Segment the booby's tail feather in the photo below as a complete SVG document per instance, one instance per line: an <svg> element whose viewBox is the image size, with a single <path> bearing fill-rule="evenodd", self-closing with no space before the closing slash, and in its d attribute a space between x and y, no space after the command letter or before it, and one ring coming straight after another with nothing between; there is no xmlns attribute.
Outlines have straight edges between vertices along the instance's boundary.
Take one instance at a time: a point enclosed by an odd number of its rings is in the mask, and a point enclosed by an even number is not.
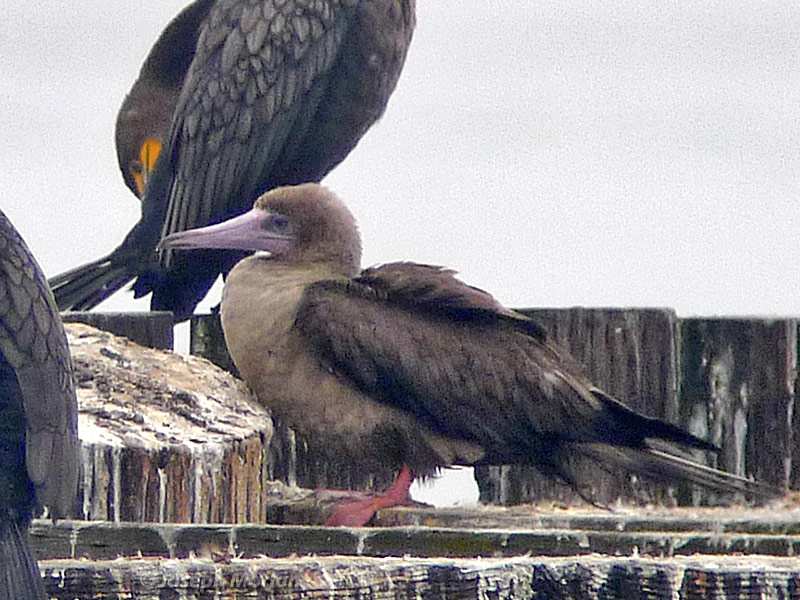
<svg viewBox="0 0 800 600"><path fill-rule="evenodd" d="M580 444L576 446L580 453L596 460L605 465L614 465L635 473L657 482L682 481L694 484L712 491L743 494L747 496L766 499L779 497L785 494L786 490L767 484L759 482L703 465L688 459L653 448L639 448L612 446L604 444Z"/></svg>

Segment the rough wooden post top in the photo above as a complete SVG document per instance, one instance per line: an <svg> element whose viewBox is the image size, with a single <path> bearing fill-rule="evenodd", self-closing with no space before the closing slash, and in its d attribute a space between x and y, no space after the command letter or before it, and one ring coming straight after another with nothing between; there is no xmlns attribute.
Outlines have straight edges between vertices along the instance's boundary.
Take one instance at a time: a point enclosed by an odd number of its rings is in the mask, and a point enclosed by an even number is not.
<svg viewBox="0 0 800 600"><path fill-rule="evenodd" d="M67 332L75 366L75 374L80 406L80 437L85 442L103 441L117 446L161 447L165 440L190 446L244 438L256 431L271 431L271 421L268 411L258 404L244 383L202 358L142 347L131 341L83 324L66 324Z"/></svg>
<svg viewBox="0 0 800 600"><path fill-rule="evenodd" d="M204 359L140 346L130 340L78 323L65 325L73 357L79 406L79 434L82 444L83 471L75 514L83 518L115 521L242 522L263 520L267 462L263 460L272 436L272 421L267 410L257 403L244 383Z"/></svg>
<svg viewBox="0 0 800 600"><path fill-rule="evenodd" d="M62 318L65 323L83 323L127 338L143 346L161 349L170 350L174 348L173 319L172 313L165 311L131 312L113 312L67 311L62 314Z"/></svg>

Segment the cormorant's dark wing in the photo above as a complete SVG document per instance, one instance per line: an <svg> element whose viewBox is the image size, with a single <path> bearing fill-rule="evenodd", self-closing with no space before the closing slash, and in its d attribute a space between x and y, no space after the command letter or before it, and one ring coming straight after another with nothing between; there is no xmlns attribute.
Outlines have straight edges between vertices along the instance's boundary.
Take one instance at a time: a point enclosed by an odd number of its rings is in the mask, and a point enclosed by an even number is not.
<svg viewBox="0 0 800 600"><path fill-rule="evenodd" d="M332 77L342 76L332 70L349 29L358 26L353 17L355 10L345 2L301 0L250 2L228 0L215 3L201 29L194 58L187 74L172 125L164 168L169 168L168 191L148 189L146 201L167 202L161 236L219 221L245 211L266 186L272 187L284 183L275 177L289 170L293 162L305 160L302 142L314 143L309 130ZM325 172L313 167L310 178L319 177Z"/></svg>
<svg viewBox="0 0 800 600"><path fill-rule="evenodd" d="M70 513L75 501L79 464L79 450L77 434L77 407L71 368L71 361L64 330L51 293L37 264L23 241L4 214L0 211L0 600L45 600L46 596L37 564L30 546L29 523L37 503L49 507L51 516L63 516Z"/></svg>
<svg viewBox="0 0 800 600"><path fill-rule="evenodd" d="M39 503L49 507L52 516L62 516L70 512L75 498L79 463L79 444L77 436L77 405L72 375L71 359L63 326L52 296L41 271L22 239L4 215L0 212L0 366L1 378L0 401L3 407L3 421L0 425L3 439L16 434L5 427L10 419L20 419L19 410L23 412L22 421L25 425L25 463L28 476L34 485Z"/></svg>

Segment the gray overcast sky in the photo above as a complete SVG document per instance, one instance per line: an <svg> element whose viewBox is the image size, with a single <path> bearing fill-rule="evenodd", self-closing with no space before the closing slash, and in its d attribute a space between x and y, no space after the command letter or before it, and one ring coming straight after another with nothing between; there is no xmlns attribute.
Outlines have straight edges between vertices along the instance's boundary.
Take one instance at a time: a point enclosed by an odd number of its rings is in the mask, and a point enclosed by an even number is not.
<svg viewBox="0 0 800 600"><path fill-rule="evenodd" d="M618 2L418 0L418 27L403 76L384 118L325 182L345 198L359 220L365 244L365 264L405 259L449 265L460 271L463 279L492 292L511 306L673 306L681 314L800 314L798 290L800 155L800 8L795 2ZM185 0L131 3L118 0L87 0L79 3L33 0L5 3L0 24L0 123L3 166L0 170L0 205L23 233L49 276L98 256L114 247L137 219L139 207L118 173L113 144L114 116L152 42ZM113 310L134 307L125 292L104 306Z"/></svg>

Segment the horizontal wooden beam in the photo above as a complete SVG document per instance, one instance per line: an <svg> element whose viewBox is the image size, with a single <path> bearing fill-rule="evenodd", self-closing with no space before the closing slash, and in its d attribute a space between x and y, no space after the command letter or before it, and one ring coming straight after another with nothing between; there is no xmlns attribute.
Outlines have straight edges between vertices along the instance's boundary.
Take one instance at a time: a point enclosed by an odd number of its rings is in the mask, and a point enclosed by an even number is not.
<svg viewBox="0 0 800 600"><path fill-rule="evenodd" d="M727 555L734 553L791 556L800 555L800 526L793 511L760 509L627 509L616 514L598 511L546 511L529 507L512 509L482 507L470 509L397 508L381 511L376 528L333 528L303 525L251 525L81 522L36 520L30 529L37 558L87 558L95 560L136 555L183 558L213 551L251 559L259 556L324 555L448 557L513 556L528 554L551 556L602 554L629 556L636 553L664 557L696 554ZM315 492L296 500L275 500L271 508L276 519L289 523L306 519L316 511L321 516L326 507L314 504Z"/></svg>
<svg viewBox="0 0 800 600"><path fill-rule="evenodd" d="M41 565L49 598L171 598L178 600L212 597L221 600L239 598L303 598L360 599L367 598L508 599L529 598L565 599L645 598L655 600L681 598L687 600L740 600L744 598L795 598L800 587L797 559L765 557L697 557L664 559L585 556L580 559L529 557L471 560L396 558L316 557L243 559L219 556L186 560L141 558L92 562L71 560L44 561Z"/></svg>

